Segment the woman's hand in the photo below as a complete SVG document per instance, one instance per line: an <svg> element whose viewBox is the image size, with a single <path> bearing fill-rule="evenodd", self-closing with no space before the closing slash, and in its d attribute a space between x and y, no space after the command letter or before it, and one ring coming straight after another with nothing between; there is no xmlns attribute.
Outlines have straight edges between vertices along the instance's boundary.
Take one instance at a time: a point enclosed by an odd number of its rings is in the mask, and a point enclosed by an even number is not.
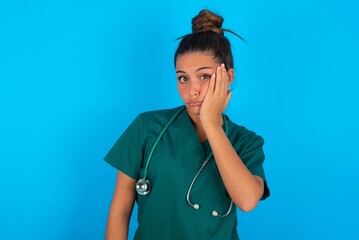
<svg viewBox="0 0 359 240"><path fill-rule="evenodd" d="M222 118L222 114L226 108L229 102L231 95L231 91L227 89L231 81L231 77L226 70L223 62L216 70L216 74L212 75L210 80L208 89L202 105L200 111L200 119L202 124L217 124L222 125L223 121Z"/></svg>
<svg viewBox="0 0 359 240"><path fill-rule="evenodd" d="M221 125L223 124L222 114L228 105L232 93L227 89L233 78L233 69L226 70L223 63L221 66L216 69L216 75L211 77L207 92L202 104L200 111L200 118L202 126L209 143L212 150L214 159L226 189L234 203L241 209L246 212L250 211L256 207L264 191L264 182L262 178L258 176L254 176L248 169L236 152Z"/></svg>

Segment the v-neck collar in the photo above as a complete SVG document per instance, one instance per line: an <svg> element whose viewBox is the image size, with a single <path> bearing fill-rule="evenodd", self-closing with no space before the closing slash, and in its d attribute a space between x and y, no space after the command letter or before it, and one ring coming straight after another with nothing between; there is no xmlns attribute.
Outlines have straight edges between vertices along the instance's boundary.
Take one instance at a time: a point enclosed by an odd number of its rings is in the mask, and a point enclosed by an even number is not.
<svg viewBox="0 0 359 240"><path fill-rule="evenodd" d="M185 141L186 145L191 145L192 150L195 155L202 158L203 160L206 156L206 158L210 155L212 150L211 149L208 139L206 139L202 144L200 141L197 134L194 126L190 117L185 109L178 117L178 121L181 129L185 132ZM227 120L228 126L230 120L229 120L228 116L224 115L224 116ZM222 126L223 130L224 128L224 123Z"/></svg>
<svg viewBox="0 0 359 240"><path fill-rule="evenodd" d="M207 160L204 158L208 158L208 156L210 156L212 151L209 142L207 138L202 144L200 141L197 134L194 126L191 119L186 110L184 110L178 117L178 122L182 131L185 133L185 144L191 147L192 150L194 155L197 156L202 159L202 161Z"/></svg>
<svg viewBox="0 0 359 240"><path fill-rule="evenodd" d="M184 132L185 140L185 145L189 146L195 156L201 158L199 159L204 159L205 155L206 154L208 149L207 147L203 148L208 142L207 139L202 145L201 143L196 132L193 124L186 110L185 110L178 116L177 120L179 124L180 128L180 130Z"/></svg>

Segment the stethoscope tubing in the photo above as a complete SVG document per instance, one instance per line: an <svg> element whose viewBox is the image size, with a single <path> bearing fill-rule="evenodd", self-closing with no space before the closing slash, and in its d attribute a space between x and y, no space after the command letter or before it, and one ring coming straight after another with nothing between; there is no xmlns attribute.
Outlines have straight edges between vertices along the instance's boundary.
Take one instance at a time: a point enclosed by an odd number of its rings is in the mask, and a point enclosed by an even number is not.
<svg viewBox="0 0 359 240"><path fill-rule="evenodd" d="M183 107L172 116L172 117L162 130L156 140L151 150L147 159L147 160L143 176L143 179L146 179L149 165L150 161L155 150L158 144L163 135L169 127L171 124L177 117L180 114L187 108L185 107Z"/></svg>
<svg viewBox="0 0 359 240"><path fill-rule="evenodd" d="M142 178L137 181L136 186L136 191L141 195L146 195L150 193L151 189L151 183L147 178L147 174L150 162L153 154L159 142L163 135L172 123L186 108L185 106L182 108L173 115L169 121L162 130L158 136L154 144L153 145L146 162L144 173ZM198 177L211 158L214 153L211 152L195 176L192 180L187 192L186 198L188 205L195 209L199 209L199 204L193 204L190 200L190 193ZM219 217L225 217L230 214L233 205L233 201L232 199L228 211L224 214L220 214L216 211L212 211L212 216ZM227 120L223 114L224 127L226 135L228 135L228 125Z"/></svg>
<svg viewBox="0 0 359 240"><path fill-rule="evenodd" d="M213 154L212 152L211 152L198 171L195 176L192 180L187 192L186 198L187 202L187 204L194 208L196 210L200 208L200 205L195 203L194 205L190 200L190 194L192 190L193 186L197 179L200 174L210 160ZM223 218L229 215L232 209L233 205L233 201L231 198L231 202L229 207L226 213L224 214L220 214L216 211L214 210L212 211L212 215L216 217L220 217ZM223 115L223 118L225 130L226 135L228 135L228 126L227 121Z"/></svg>
<svg viewBox="0 0 359 240"><path fill-rule="evenodd" d="M199 205L197 204L192 204L190 200L190 193L194 184L197 179L197 178L202 171L203 169L207 164L210 158L207 158L205 162L204 162L199 170L196 174L194 178L193 178L191 183L189 187L187 192L186 199L188 204L195 209L199 209Z"/></svg>

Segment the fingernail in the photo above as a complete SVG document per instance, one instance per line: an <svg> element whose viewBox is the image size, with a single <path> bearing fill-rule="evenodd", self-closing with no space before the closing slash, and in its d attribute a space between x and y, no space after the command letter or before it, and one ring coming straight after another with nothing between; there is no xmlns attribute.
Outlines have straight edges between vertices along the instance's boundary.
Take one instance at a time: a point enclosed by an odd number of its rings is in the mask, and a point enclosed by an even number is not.
<svg viewBox="0 0 359 240"><path fill-rule="evenodd" d="M223 67L224 69L225 65L224 62L223 64L222 62L221 67Z"/></svg>

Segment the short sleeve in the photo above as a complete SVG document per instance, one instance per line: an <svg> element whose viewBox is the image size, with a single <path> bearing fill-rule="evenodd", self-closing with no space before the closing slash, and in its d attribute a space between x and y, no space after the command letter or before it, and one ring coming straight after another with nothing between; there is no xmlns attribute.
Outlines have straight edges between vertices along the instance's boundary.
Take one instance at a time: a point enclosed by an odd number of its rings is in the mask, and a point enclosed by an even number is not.
<svg viewBox="0 0 359 240"><path fill-rule="evenodd" d="M105 161L114 167L127 175L133 179L138 179L140 173L140 169L142 165L143 155L143 140L141 115L139 115L129 126L116 142L104 158Z"/></svg>
<svg viewBox="0 0 359 240"><path fill-rule="evenodd" d="M240 155L241 160L242 160L248 169L253 175L260 176L264 181L264 192L262 197L261 200L263 200L269 197L270 193L265 176L263 165L265 157L263 149L264 142L263 138L259 136L254 136L249 142L247 146Z"/></svg>

